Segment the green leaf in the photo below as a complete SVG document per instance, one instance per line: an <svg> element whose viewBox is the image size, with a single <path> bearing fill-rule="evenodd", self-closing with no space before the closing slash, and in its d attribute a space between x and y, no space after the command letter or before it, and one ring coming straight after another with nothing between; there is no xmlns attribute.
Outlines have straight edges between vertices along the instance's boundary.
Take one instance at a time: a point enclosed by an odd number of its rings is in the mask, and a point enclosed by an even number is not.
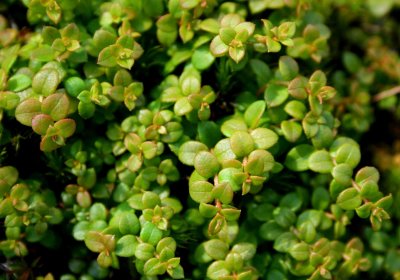
<svg viewBox="0 0 400 280"><path fill-rule="evenodd" d="M144 90L143 83L139 82L132 82L126 89L125 87L124 96L124 103L126 107L129 111L132 111L136 106L138 98L141 96Z"/></svg>
<svg viewBox="0 0 400 280"><path fill-rule="evenodd" d="M259 232L260 235L263 239L271 241L276 239L285 232L285 229L280 226L273 220L271 220L261 225Z"/></svg>
<svg viewBox="0 0 400 280"><path fill-rule="evenodd" d="M236 26L243 21L240 15L232 13L225 15L221 20L221 26L224 27L231 26L229 27L234 27Z"/></svg>
<svg viewBox="0 0 400 280"><path fill-rule="evenodd" d="M51 116L54 121L57 121L62 119L66 117L68 114L70 110L70 102L66 94L59 93L55 93L45 98L42 103L41 108L42 112Z"/></svg>
<svg viewBox="0 0 400 280"><path fill-rule="evenodd" d="M225 136L230 137L236 131L246 131L249 129L248 128L245 121L241 118L231 118L224 122L221 127L221 131Z"/></svg>
<svg viewBox="0 0 400 280"><path fill-rule="evenodd" d="M310 249L308 244L304 243L299 243L297 244L291 248L290 247L289 253L295 260L300 261L306 261L309 257L310 253Z"/></svg>
<svg viewBox="0 0 400 280"><path fill-rule="evenodd" d="M201 46L195 50L191 59L191 61L194 67L199 70L205 70L209 68L213 63L215 60L215 58L210 51L210 49L206 46Z"/></svg>
<svg viewBox="0 0 400 280"><path fill-rule="evenodd" d="M269 81L272 77L272 72L268 65L263 61L259 59L250 59L249 63L252 71L253 71L256 76L257 82L260 87L264 85L269 82Z"/></svg>
<svg viewBox="0 0 400 280"><path fill-rule="evenodd" d="M184 271L182 266L180 265L176 266L178 267L171 268L167 268L167 271L170 276L174 279L184 279Z"/></svg>
<svg viewBox="0 0 400 280"><path fill-rule="evenodd" d="M295 142L301 137L302 133L302 126L298 122L292 121L283 121L281 124L282 131L283 135L287 141L294 143Z"/></svg>
<svg viewBox="0 0 400 280"><path fill-rule="evenodd" d="M60 82L60 79L59 74L57 70L53 68L44 68L39 71L33 78L32 83L32 87L35 92L44 96L48 96L56 91L57 88Z"/></svg>
<svg viewBox="0 0 400 280"><path fill-rule="evenodd" d="M235 29L234 29L231 27L224 27L219 30L219 36L224 44L229 46L233 39L235 39L236 33Z"/></svg>
<svg viewBox="0 0 400 280"><path fill-rule="evenodd" d="M391 0L387 1L371 0L367 0L366 3L369 10L372 15L376 17L382 17L388 13L391 9L395 2L396 1Z"/></svg>
<svg viewBox="0 0 400 280"><path fill-rule="evenodd" d="M246 165L245 166L245 170L248 172L252 175L264 175L264 173L272 170L275 165L275 161L273 156L270 152L263 150L253 150L248 157L248 161Z"/></svg>
<svg viewBox="0 0 400 280"><path fill-rule="evenodd" d="M3 218L10 215L14 213L15 211L12 199L10 198L6 198L1 201L0 202L0 217Z"/></svg>
<svg viewBox="0 0 400 280"><path fill-rule="evenodd" d="M228 52L229 46L224 43L219 35L215 37L214 38L211 42L210 47L210 49L211 53L216 57L220 57L225 55Z"/></svg>
<svg viewBox="0 0 400 280"><path fill-rule="evenodd" d="M330 154L325 150L318 150L320 151L316 151L311 154L308 160L309 167L312 171L320 173L331 173L333 168L334 168L333 161Z"/></svg>
<svg viewBox="0 0 400 280"><path fill-rule="evenodd" d="M345 210L353 210L360 206L362 202L361 196L357 190L358 189L352 188L348 188L340 193L338 197L336 202L340 208L341 208Z"/></svg>
<svg viewBox="0 0 400 280"><path fill-rule="evenodd" d="M145 261L153 257L154 255L155 248L151 244L145 243L139 243L136 248L135 255L135 256L137 259Z"/></svg>
<svg viewBox="0 0 400 280"><path fill-rule="evenodd" d="M283 207L279 207L275 209L273 213L274 214L274 218L277 224L284 228L288 228L289 227L295 222L296 218L296 217L293 211L287 208Z"/></svg>
<svg viewBox="0 0 400 280"><path fill-rule="evenodd" d="M323 100L327 100L331 99L335 96L337 92L335 91L337 90L332 87L328 86L324 86L318 91L317 95Z"/></svg>
<svg viewBox="0 0 400 280"><path fill-rule="evenodd" d="M289 95L288 88L284 86L277 85L271 84L266 89L264 93L264 97L269 108L270 107L275 107L279 106L285 102Z"/></svg>
<svg viewBox="0 0 400 280"><path fill-rule="evenodd" d="M50 5L47 6L46 9L46 13L49 18L53 23L58 24L61 19L62 14L62 10L61 8L56 1L50 2Z"/></svg>
<svg viewBox="0 0 400 280"><path fill-rule="evenodd" d="M91 221L100 220L105 220L107 216L107 210L103 204L97 202L92 205L89 210L89 216Z"/></svg>
<svg viewBox="0 0 400 280"><path fill-rule="evenodd" d="M375 167L371 167L367 166L360 169L357 173L355 177L355 181L360 185L362 186L365 183L369 181L374 181L372 182L378 183L380 177L379 172Z"/></svg>
<svg viewBox="0 0 400 280"><path fill-rule="evenodd" d="M154 246L161 240L163 234L161 230L156 227L153 223L149 222L147 222L142 228L140 232L140 237L142 240L142 241L150 244Z"/></svg>
<svg viewBox="0 0 400 280"><path fill-rule="evenodd" d="M371 180L370 180L362 184L360 193L361 197L371 201L375 201L381 197L381 193L379 192L379 188L377 183Z"/></svg>
<svg viewBox="0 0 400 280"><path fill-rule="evenodd" d="M230 139L226 138L219 141L215 146L214 150L214 154L218 159L221 162L228 160L231 160L236 158L236 156L232 150L231 147L230 143Z"/></svg>
<svg viewBox="0 0 400 280"><path fill-rule="evenodd" d="M249 7L252 14L256 14L261 12L268 8L269 7L269 3L272 3L270 2L266 2L262 0L250 0L249 3Z"/></svg>
<svg viewBox="0 0 400 280"><path fill-rule="evenodd" d="M268 36L266 38L266 44L268 52L279 52L281 49L281 44L275 40Z"/></svg>
<svg viewBox="0 0 400 280"><path fill-rule="evenodd" d="M224 204L229 204L231 201L232 203L233 196L233 192L232 188L228 182L222 182L220 183L212 189L212 197L219 200Z"/></svg>
<svg viewBox="0 0 400 280"><path fill-rule="evenodd" d="M53 151L61 146L62 145L57 144L56 140L60 138L57 137L49 136L44 136L40 142L40 150L44 152L49 152ZM62 137L61 140L62 141L63 141Z"/></svg>
<svg viewBox="0 0 400 280"><path fill-rule="evenodd" d="M291 149L288 153L285 160L285 164L290 170L297 171L304 171L309 169L309 159L311 155L314 151L314 149L311 145L305 144L301 144Z"/></svg>
<svg viewBox="0 0 400 280"><path fill-rule="evenodd" d="M228 221L236 221L238 220L240 216L241 210L233 208L223 208L221 211L222 216Z"/></svg>
<svg viewBox="0 0 400 280"><path fill-rule="evenodd" d="M216 159L215 155L207 151L199 151L201 152L197 153L194 159L194 166L197 172L202 176L206 178L208 178L212 177L218 173L220 169L220 165L217 158Z"/></svg>
<svg viewBox="0 0 400 280"><path fill-rule="evenodd" d="M203 20L202 20L199 25L200 29L201 29L210 33L217 34L219 33L220 26L217 20L216 20L212 18L207 18Z"/></svg>
<svg viewBox="0 0 400 280"><path fill-rule="evenodd" d="M237 64L244 58L245 52L245 48L243 47L229 47L228 52L229 50L229 55Z"/></svg>
<svg viewBox="0 0 400 280"><path fill-rule="evenodd" d="M203 216L207 218L211 218L215 216L217 214L218 210L219 209L215 206L210 204L203 203L200 203L199 208L199 213Z"/></svg>
<svg viewBox="0 0 400 280"><path fill-rule="evenodd" d="M0 167L0 194L2 197L4 193L8 192L11 187L17 182L19 176L18 171L15 167L11 166L2 166L4 167Z"/></svg>
<svg viewBox="0 0 400 280"><path fill-rule="evenodd" d="M53 119L49 115L45 114L39 114L35 116L34 116L32 120L32 127L33 131L40 135L45 135L49 126L53 125L54 123Z"/></svg>
<svg viewBox="0 0 400 280"><path fill-rule="evenodd" d="M218 239L212 239L210 240L205 242L204 245L205 252L213 259L216 260L221 260L225 259L225 258L228 253L229 249L229 245L226 243Z"/></svg>
<svg viewBox="0 0 400 280"><path fill-rule="evenodd" d="M153 208L157 205L161 205L161 201L159 196L157 193L150 191L146 191L143 193L142 200L142 201L144 209ZM157 172L157 170L154 171Z"/></svg>
<svg viewBox="0 0 400 280"><path fill-rule="evenodd" d="M227 267L227 265L225 261L220 260L212 263L207 269L207 277L214 280L221 279L223 279L221 278L227 276L231 273L230 272Z"/></svg>
<svg viewBox="0 0 400 280"><path fill-rule="evenodd" d="M85 103L81 101L78 105L78 111L80 116L85 119L91 118L94 114L96 109L95 105L92 103Z"/></svg>
<svg viewBox="0 0 400 280"><path fill-rule="evenodd" d="M193 166L195 157L199 151L206 151L208 150L207 146L200 142L194 141L187 141L179 148L179 152L178 154L179 160L183 163L187 165Z"/></svg>
<svg viewBox="0 0 400 280"><path fill-rule="evenodd" d="M360 218L364 218L364 219L369 217L370 216L373 205L371 202L370 202L363 204L359 207L355 209L357 214Z"/></svg>
<svg viewBox="0 0 400 280"><path fill-rule="evenodd" d="M178 99L174 106L174 111L176 115L181 116L188 114L193 110L193 108L188 98L187 97L183 97Z"/></svg>
<svg viewBox="0 0 400 280"><path fill-rule="evenodd" d="M214 147L221 137L220 126L218 125L214 122L209 121L206 121L198 123L197 130L197 134L199 138L200 142L204 143L205 144L210 148Z"/></svg>
<svg viewBox="0 0 400 280"><path fill-rule="evenodd" d="M96 181L96 172L94 168L86 168L78 177L77 182L79 185L84 187L88 189L93 187L95 185Z"/></svg>
<svg viewBox="0 0 400 280"><path fill-rule="evenodd" d="M100 51L108 46L112 45L117 39L116 35L111 32L104 29L98 29L95 33L93 37L93 45L96 49L95 55L97 56Z"/></svg>
<svg viewBox="0 0 400 280"><path fill-rule="evenodd" d="M273 131L269 129L265 128L257 128L250 132L251 136L257 149L267 149L275 145L278 141L278 135Z"/></svg>
<svg viewBox="0 0 400 280"><path fill-rule="evenodd" d="M349 72L354 74L360 71L363 65L359 57L355 54L351 52L345 51L342 56L342 60L345 67Z"/></svg>
<svg viewBox="0 0 400 280"><path fill-rule="evenodd" d="M285 38L290 38L294 36L296 29L296 23L294 22L285 22L281 24L278 29L278 36L280 40L283 40Z"/></svg>
<svg viewBox="0 0 400 280"><path fill-rule="evenodd" d="M14 92L8 91L4 92L3 91L1 95L0 96L0 108L4 108L6 110L11 110L17 107L20 103L20 98L18 94Z"/></svg>
<svg viewBox="0 0 400 280"><path fill-rule="evenodd" d="M193 69L190 69L193 71L184 72L184 73L181 77L181 81L180 81L182 92L185 96L188 96L192 94L196 94L200 92L201 84L200 76L198 72Z"/></svg>
<svg viewBox="0 0 400 280"><path fill-rule="evenodd" d="M311 76L309 80L310 89L312 94L316 94L322 87L326 85L327 79L325 73L320 70L316 70Z"/></svg>
<svg viewBox="0 0 400 280"><path fill-rule="evenodd" d="M97 63L102 66L109 67L113 67L117 66L117 60L119 56L119 54L121 50L121 46L115 45L111 45L102 49L98 56L98 60Z"/></svg>
<svg viewBox="0 0 400 280"><path fill-rule="evenodd" d="M144 266L144 268L143 270L146 276L154 276L164 274L166 270L166 265L165 263L161 263L159 259L157 258L152 258L148 260L147 260Z"/></svg>
<svg viewBox="0 0 400 280"><path fill-rule="evenodd" d="M392 194L390 194L378 200L375 204L376 207L379 207L386 210L390 209L393 203L393 198Z"/></svg>
<svg viewBox="0 0 400 280"><path fill-rule="evenodd" d="M23 101L16 107L15 114L15 118L22 124L27 126L31 126L32 124L32 120L35 116L40 114L41 112L41 104L39 100L32 98L30 98Z"/></svg>
<svg viewBox="0 0 400 280"><path fill-rule="evenodd" d="M306 78L302 77L297 77L290 82L288 86L288 93L293 97L297 99L306 99L308 96L307 88L308 82Z"/></svg>
<svg viewBox="0 0 400 280"><path fill-rule="evenodd" d="M313 191L311 200L313 208L317 209L322 210L326 209L329 205L330 203L330 195L328 191L324 188L322 187L318 187Z"/></svg>
<svg viewBox="0 0 400 280"><path fill-rule="evenodd" d="M302 120L305 116L307 112L307 109L305 105L300 101L296 100L292 100L287 103L284 108L285 112L291 116L299 120Z"/></svg>
<svg viewBox="0 0 400 280"><path fill-rule="evenodd" d="M360 149L358 145L346 144L344 144L337 150L336 155L336 161L338 164L342 163L346 163L352 167L353 169L357 166L361 159L361 154Z"/></svg>
<svg viewBox="0 0 400 280"><path fill-rule="evenodd" d="M256 248L255 244L246 242L242 242L237 244L236 244L232 247L231 252L239 254L244 261L246 261L250 260L255 256L256 252Z"/></svg>
<svg viewBox="0 0 400 280"><path fill-rule="evenodd" d="M54 129L55 127L58 131L58 135L63 136L61 137L67 138L73 135L75 131L76 127L76 124L74 120L72 119L61 119L54 124Z"/></svg>
<svg viewBox="0 0 400 280"><path fill-rule="evenodd" d="M86 234L90 229L90 223L87 221L79 221L73 228L72 233L73 237L77 240L82 241L85 239Z"/></svg>
<svg viewBox="0 0 400 280"><path fill-rule="evenodd" d="M175 240L171 237L166 237L162 239L158 243L156 249L157 252L160 253L164 250L168 249L171 253L175 253L177 246L177 244Z"/></svg>
<svg viewBox="0 0 400 280"><path fill-rule="evenodd" d="M295 78L298 74L299 70L299 67L297 63L292 57L288 56L281 56L279 59L279 69L280 73L284 79L285 80L291 80Z"/></svg>
<svg viewBox="0 0 400 280"><path fill-rule="evenodd" d="M189 193L191 198L195 201L199 203L206 203L212 201L212 195L211 193L214 186L210 183L206 181L199 181L194 183L189 186Z"/></svg>
<svg viewBox="0 0 400 280"><path fill-rule="evenodd" d="M292 248L298 243L296 236L292 233L290 232L286 232L278 236L274 243L273 247L276 251L281 252L287 253Z"/></svg>
<svg viewBox="0 0 400 280"><path fill-rule="evenodd" d="M87 231L85 238L84 237L85 244L88 248L90 250L94 252L101 252L106 250L106 247L104 243L103 236L102 234L96 231L89 231L88 233Z"/></svg>
<svg viewBox="0 0 400 280"><path fill-rule="evenodd" d="M258 100L260 101L253 102L246 110L244 114L244 119L247 125L250 129L254 129L257 127L264 112L266 107L265 102L261 100Z"/></svg>
<svg viewBox="0 0 400 280"><path fill-rule="evenodd" d="M316 226L314 225L318 223L317 222L310 219L314 215L310 214L312 215L308 215L309 220L305 220L307 221L301 223L298 230L299 230L299 237L303 240L308 243L310 243L314 241L317 235ZM315 212L314 212L314 213L318 214Z"/></svg>
<svg viewBox="0 0 400 280"><path fill-rule="evenodd" d="M106 252L102 251L98 256L97 258L97 262L101 267L106 268L112 265L113 260L111 255Z"/></svg>
<svg viewBox="0 0 400 280"><path fill-rule="evenodd" d="M140 229L140 225L139 220L135 214L136 213L130 212L122 212L117 215L118 221L118 228L121 234L125 235L126 234L132 234L134 235L138 233Z"/></svg>
<svg viewBox="0 0 400 280"><path fill-rule="evenodd" d="M251 36L254 32L255 28L255 24L251 22L241 22L235 26L234 29L237 33L236 39L244 43L245 42L246 42L250 35Z"/></svg>
<svg viewBox="0 0 400 280"><path fill-rule="evenodd" d="M16 92L19 92L26 89L31 85L32 81L30 77L24 74L14 74L7 82L7 86L8 90Z"/></svg>
<svg viewBox="0 0 400 280"><path fill-rule="evenodd" d="M339 183L345 187L348 187L350 184L351 186L353 170L350 165L347 164L347 163L343 163L335 166L332 171L332 175L335 180Z"/></svg>
<svg viewBox="0 0 400 280"><path fill-rule="evenodd" d="M131 257L135 255L136 248L138 244L138 242L135 236L133 235L125 235L118 240L116 244L116 248L115 252L117 256L124 257Z"/></svg>
<svg viewBox="0 0 400 280"><path fill-rule="evenodd" d="M230 142L231 148L235 155L240 158L246 156L255 149L255 143L253 139L249 133L244 131L235 131L230 138Z"/></svg>
<svg viewBox="0 0 400 280"><path fill-rule="evenodd" d="M157 37L161 44L168 46L174 43L178 35L177 28L177 24L175 19L171 14L167 14L162 16L161 16L156 23L157 29Z"/></svg>
<svg viewBox="0 0 400 280"><path fill-rule="evenodd" d="M226 225L226 220L224 216L219 213L218 212L210 222L208 228L208 234L211 236L213 236L219 233Z"/></svg>

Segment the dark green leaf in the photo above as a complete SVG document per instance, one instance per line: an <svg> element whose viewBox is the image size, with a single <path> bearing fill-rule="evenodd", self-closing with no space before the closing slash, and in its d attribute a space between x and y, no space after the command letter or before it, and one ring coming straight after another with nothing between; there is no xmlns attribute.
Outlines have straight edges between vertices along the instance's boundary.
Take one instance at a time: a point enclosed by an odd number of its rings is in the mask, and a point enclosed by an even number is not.
<svg viewBox="0 0 400 280"><path fill-rule="evenodd" d="M310 145L306 144L302 144L291 149L288 153L286 157L285 164L290 170L297 171L304 171L309 169L309 158L314 151L314 148Z"/></svg>

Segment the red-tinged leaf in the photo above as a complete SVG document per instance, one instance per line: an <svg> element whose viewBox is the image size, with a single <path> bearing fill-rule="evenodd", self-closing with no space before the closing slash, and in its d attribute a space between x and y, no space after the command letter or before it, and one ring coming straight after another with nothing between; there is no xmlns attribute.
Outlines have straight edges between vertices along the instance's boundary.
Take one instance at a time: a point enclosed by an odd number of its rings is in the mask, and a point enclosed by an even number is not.
<svg viewBox="0 0 400 280"><path fill-rule="evenodd" d="M41 113L41 104L38 100L33 98L29 98L20 103L17 107L15 112L15 116L18 121L22 124L27 126L31 126L33 117Z"/></svg>
<svg viewBox="0 0 400 280"><path fill-rule="evenodd" d="M73 135L76 129L76 125L75 120L67 118L69 119L64 119L57 121L54 125L55 128L58 129L58 135L63 137L66 138L67 138Z"/></svg>
<svg viewBox="0 0 400 280"><path fill-rule="evenodd" d="M34 116L32 120L32 127L33 131L40 135L45 135L49 126L53 125L54 122L50 115L44 114L39 114L35 116Z"/></svg>
<svg viewBox="0 0 400 280"><path fill-rule="evenodd" d="M49 96L43 101L41 109L43 113L50 115L55 122L64 118L68 115L70 107L70 103L69 99L67 95L62 93L56 93Z"/></svg>
<svg viewBox="0 0 400 280"><path fill-rule="evenodd" d="M40 145L40 149L45 152L50 152L58 148L59 148L59 146L54 140L52 136L44 136L41 141Z"/></svg>

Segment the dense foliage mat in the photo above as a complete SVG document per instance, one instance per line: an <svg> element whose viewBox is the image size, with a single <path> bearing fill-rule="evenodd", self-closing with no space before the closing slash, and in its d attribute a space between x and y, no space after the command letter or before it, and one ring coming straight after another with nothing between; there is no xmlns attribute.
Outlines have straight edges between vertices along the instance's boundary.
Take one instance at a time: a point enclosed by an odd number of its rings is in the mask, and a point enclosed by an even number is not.
<svg viewBox="0 0 400 280"><path fill-rule="evenodd" d="M183 0L2 0L0 6L0 247L0 279L221 279L225 280L342 279L400 279L400 144L395 139L400 133L386 124L390 120L395 125L400 115L398 98L400 77L399 32L400 0L251 0L247 1ZM376 164L383 173L381 182L379 170L371 165Z"/></svg>

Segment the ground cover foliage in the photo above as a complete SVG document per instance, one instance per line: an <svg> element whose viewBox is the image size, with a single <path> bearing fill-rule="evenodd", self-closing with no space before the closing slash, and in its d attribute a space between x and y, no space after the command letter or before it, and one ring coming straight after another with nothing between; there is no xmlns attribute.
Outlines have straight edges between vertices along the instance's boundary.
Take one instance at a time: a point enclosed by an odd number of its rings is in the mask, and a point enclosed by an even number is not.
<svg viewBox="0 0 400 280"><path fill-rule="evenodd" d="M399 0L251 0L247 1L189 0L3 0L0 4L0 272L0 279L148 279L212 279L235 280L270 279L400 279L400 149L398 128L400 81L399 33L400 4Z"/></svg>

